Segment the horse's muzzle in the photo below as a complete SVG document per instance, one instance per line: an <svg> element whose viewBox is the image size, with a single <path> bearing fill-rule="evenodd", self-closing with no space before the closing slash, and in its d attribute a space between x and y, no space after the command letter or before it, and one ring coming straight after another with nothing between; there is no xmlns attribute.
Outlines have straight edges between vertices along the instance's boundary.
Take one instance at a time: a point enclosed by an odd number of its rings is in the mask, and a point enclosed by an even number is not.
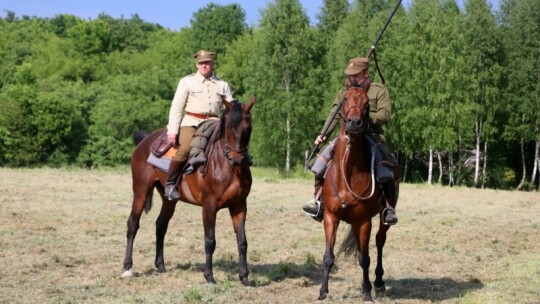
<svg viewBox="0 0 540 304"><path fill-rule="evenodd" d="M345 123L345 130L347 134L353 135L357 135L363 132L365 125L362 119L357 119L351 118L353 119L347 119Z"/></svg>

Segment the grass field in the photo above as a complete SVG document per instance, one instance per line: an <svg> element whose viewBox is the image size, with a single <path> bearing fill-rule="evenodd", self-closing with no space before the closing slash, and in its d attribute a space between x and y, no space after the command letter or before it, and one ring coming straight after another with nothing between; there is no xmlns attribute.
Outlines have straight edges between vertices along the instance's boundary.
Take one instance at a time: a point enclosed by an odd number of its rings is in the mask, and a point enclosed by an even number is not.
<svg viewBox="0 0 540 304"><path fill-rule="evenodd" d="M322 277L321 262L324 249L324 238L322 225L303 215L300 208L310 197L312 190L311 181L281 180L256 176L248 202L247 235L249 244L248 261L253 287L244 288L238 280L236 243L228 211L218 213L217 230L217 246L214 256L214 273L218 285L206 285L202 272L204 263L203 232L200 208L186 204L179 205L169 227L165 242L165 262L169 272L158 275L154 270L154 222L161 206L160 200L155 196L153 210L143 216L134 251L134 278L122 279L126 224L131 206L131 176L129 170L93 171L58 169L0 169L0 303L313 303L317 299ZM375 299L377 303L540 303L540 194L536 192L516 192L404 184L401 189L398 211L400 223L389 231L385 254L385 277L388 289L386 297ZM330 278L330 292L326 303L361 303L360 290L361 270L356 261L340 257L337 261L338 269ZM338 242L344 237L348 224L341 223ZM372 281L375 257L374 238L372 238Z"/></svg>

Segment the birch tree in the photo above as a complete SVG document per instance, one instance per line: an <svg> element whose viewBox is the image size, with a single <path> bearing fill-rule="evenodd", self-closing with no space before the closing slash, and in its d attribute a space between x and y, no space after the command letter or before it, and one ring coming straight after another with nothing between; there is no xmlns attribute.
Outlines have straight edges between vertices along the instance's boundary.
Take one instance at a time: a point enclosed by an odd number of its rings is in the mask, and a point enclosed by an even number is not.
<svg viewBox="0 0 540 304"><path fill-rule="evenodd" d="M465 3L464 33L466 49L466 63L463 68L467 79L467 87L465 91L469 100L473 103L472 113L474 120L475 157L474 186L478 188L480 177L482 189L484 187L488 155L488 144L495 134L494 118L497 112L497 104L500 100L499 91L500 66L501 58L500 42L497 35L495 19L491 12L491 6L484 0L470 0ZM481 173L482 162L484 167Z"/></svg>

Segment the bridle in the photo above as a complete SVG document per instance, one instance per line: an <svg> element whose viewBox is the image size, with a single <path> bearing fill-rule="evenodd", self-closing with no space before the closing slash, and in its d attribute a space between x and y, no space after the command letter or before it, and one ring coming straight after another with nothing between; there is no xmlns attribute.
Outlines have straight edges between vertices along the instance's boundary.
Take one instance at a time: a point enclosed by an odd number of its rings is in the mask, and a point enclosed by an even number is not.
<svg viewBox="0 0 540 304"><path fill-rule="evenodd" d="M352 110L357 108L360 113L360 117L362 118L360 121L360 125L358 126L358 130L354 130L354 132L346 131L347 134L354 138L355 137L363 133L366 128L368 124L368 120L367 119L363 119L366 114L366 112L369 113L369 99L368 102L363 112L362 109L361 105L354 105L347 109L347 111L342 114L343 119L345 124L347 125L349 114ZM349 87L347 90L348 91L352 89L359 88L365 90L367 95L367 91L364 88L364 86L362 82L361 84ZM360 97L359 93L356 93L356 96ZM344 102L347 100L348 96L345 96L345 100ZM343 110L345 110L345 107L343 107Z"/></svg>
<svg viewBox="0 0 540 304"><path fill-rule="evenodd" d="M244 145L246 146L240 147L236 145L230 145L229 142L228 129L226 123L224 127L225 131L225 138L223 146L224 151L224 155L230 162L234 162L234 161L231 156L231 152L233 152L237 153L241 156L240 161L243 161L246 157L248 153L249 146L248 144ZM247 143L249 143L249 134L248 137ZM244 114L244 116L246 115L250 116L250 114Z"/></svg>

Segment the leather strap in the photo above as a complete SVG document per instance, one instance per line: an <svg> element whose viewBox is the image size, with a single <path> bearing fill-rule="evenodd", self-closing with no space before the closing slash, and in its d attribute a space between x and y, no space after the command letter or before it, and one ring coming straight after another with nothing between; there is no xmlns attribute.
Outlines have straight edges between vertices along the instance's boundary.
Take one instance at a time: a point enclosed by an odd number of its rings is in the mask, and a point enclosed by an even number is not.
<svg viewBox="0 0 540 304"><path fill-rule="evenodd" d="M213 117L217 117L217 115L211 114L201 114L197 113L187 112L187 115L200 119L207 119Z"/></svg>

